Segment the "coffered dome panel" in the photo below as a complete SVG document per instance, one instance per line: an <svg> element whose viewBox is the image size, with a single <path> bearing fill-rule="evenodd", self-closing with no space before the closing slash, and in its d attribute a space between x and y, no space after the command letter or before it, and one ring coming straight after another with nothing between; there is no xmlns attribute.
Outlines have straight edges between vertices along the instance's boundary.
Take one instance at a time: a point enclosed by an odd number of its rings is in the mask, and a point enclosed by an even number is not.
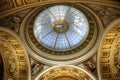
<svg viewBox="0 0 120 80"><path fill-rule="evenodd" d="M108 27L110 28L107 28L106 32L104 34L99 50L98 59L98 71L100 75L99 74L99 79L102 80L120 80L120 18L117 19L109 24Z"/></svg>
<svg viewBox="0 0 120 80"><path fill-rule="evenodd" d="M20 28L20 34L22 39L26 46L28 51L29 51L30 55L37 59L39 61L46 62L50 62L47 64L71 64L84 61L86 59L87 59L93 55L96 51L100 38L100 36L102 32L102 24L100 20L97 16L92 10L85 6L80 4L66 3L52 3L54 4L49 4L34 8L25 18ZM95 45L94 46L94 47L91 46Z"/></svg>
<svg viewBox="0 0 120 80"><path fill-rule="evenodd" d="M4 27L0 26L0 55L1 55L3 60L4 68L2 68L4 71L4 73L2 74L4 78L0 80L20 80L18 79L25 80L30 80L30 66L28 56L26 50L25 50L23 45L22 44L22 43L18 37L18 35L12 31Z"/></svg>

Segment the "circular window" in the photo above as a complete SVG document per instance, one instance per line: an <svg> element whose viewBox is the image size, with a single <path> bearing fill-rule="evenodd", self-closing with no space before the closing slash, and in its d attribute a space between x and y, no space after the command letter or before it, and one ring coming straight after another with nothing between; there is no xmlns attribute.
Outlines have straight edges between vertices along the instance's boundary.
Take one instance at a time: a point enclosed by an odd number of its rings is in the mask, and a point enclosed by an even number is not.
<svg viewBox="0 0 120 80"><path fill-rule="evenodd" d="M53 6L46 9L40 13L38 15L35 20L34 25L34 33L35 37L38 41L39 43L45 47L50 49L59 51L64 50L69 50L74 48L80 45L86 38L88 34L89 30L89 25L87 19L83 13L77 9L73 7L69 6L61 5L55 5L57 6Z"/></svg>

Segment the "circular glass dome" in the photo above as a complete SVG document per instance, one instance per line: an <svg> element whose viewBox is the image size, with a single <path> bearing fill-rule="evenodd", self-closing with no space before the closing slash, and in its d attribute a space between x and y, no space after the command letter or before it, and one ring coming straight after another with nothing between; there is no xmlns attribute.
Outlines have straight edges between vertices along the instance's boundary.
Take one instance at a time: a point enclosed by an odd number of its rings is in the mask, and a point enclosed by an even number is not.
<svg viewBox="0 0 120 80"><path fill-rule="evenodd" d="M39 43L45 47L50 49L59 51L60 49L60 51L64 50L64 51L72 49L80 45L86 38L88 34L89 30L89 25L87 19L83 13L77 9L73 7L64 5L55 5L57 6L53 6L46 9L39 14L38 15L36 19L35 18L34 27L34 34Z"/></svg>

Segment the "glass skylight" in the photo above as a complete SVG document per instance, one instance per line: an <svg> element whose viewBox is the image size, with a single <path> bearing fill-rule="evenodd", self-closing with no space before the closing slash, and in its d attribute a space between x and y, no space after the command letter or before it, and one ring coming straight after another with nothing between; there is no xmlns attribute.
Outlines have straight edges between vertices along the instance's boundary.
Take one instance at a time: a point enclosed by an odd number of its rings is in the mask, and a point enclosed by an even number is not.
<svg viewBox="0 0 120 80"><path fill-rule="evenodd" d="M85 16L82 12L75 8L70 6L62 5L55 5L57 6L53 6L46 9L39 14L36 19L34 23L34 34L39 43L45 47L53 50L61 50L59 51L72 49L74 48L81 44L85 39L87 37L89 30L89 25L87 20Z"/></svg>

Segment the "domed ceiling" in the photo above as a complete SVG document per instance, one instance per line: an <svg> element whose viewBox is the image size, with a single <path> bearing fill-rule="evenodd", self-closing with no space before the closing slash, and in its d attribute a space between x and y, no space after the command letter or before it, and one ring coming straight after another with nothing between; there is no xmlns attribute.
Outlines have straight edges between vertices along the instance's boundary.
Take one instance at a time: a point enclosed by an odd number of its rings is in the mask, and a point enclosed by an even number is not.
<svg viewBox="0 0 120 80"><path fill-rule="evenodd" d="M34 27L34 34L39 43L44 46L50 49L56 50L57 51L61 51L65 50L66 51L74 48L80 45L86 37L89 31L89 25L87 20L84 14L78 10L70 6L62 5L55 5L57 6L53 6L46 9L39 14L38 15L35 20Z"/></svg>
<svg viewBox="0 0 120 80"><path fill-rule="evenodd" d="M39 80L43 79L52 80L80 80L78 79L85 80L94 80L92 79L99 80L120 80L120 62L119 64L120 59L119 54L120 56L120 35L119 24L120 20L118 19L116 22L115 18L116 19L120 17L120 7L118 2L106 0L107 1L95 0L39 0L0 0L0 38L2 42L0 48L0 54L5 53L2 57L6 67L4 67L5 75L5 80L13 80L11 79L20 80ZM29 59L24 56L24 47L26 51L27 51ZM17 32L13 34L8 32L6 28L11 29L11 32ZM17 37L21 38L17 40L16 37L14 39L14 34L18 33ZM1 28L1 26L5 28L3 31ZM25 45L22 48L22 44ZM14 54L11 57L10 54ZM15 63L17 65L11 65ZM67 66L61 66L65 64ZM28 67L32 67L29 70ZM99 45L101 47L98 49ZM91 76L91 74L94 75L95 76ZM115 22L111 22L114 20ZM8 43L7 45L6 47L6 43ZM75 66L68 66L73 65Z"/></svg>
<svg viewBox="0 0 120 80"><path fill-rule="evenodd" d="M100 42L99 41L100 36L102 32L102 25L101 27L99 23L98 25L98 20L95 13L94 13L87 7L81 4L78 5L70 3L56 3L52 4L49 4L36 8L29 13L24 20L21 26L21 32L20 30L21 38L22 36L25 41L25 44L28 46L32 53L31 54L33 57L43 61L48 62L48 59L50 64L60 64L61 62L67 64L68 62L66 61L71 61L73 63L80 62L88 58L94 54L98 45L96 43ZM96 45L93 47L91 46ZM52 62L49 61L54 61Z"/></svg>

